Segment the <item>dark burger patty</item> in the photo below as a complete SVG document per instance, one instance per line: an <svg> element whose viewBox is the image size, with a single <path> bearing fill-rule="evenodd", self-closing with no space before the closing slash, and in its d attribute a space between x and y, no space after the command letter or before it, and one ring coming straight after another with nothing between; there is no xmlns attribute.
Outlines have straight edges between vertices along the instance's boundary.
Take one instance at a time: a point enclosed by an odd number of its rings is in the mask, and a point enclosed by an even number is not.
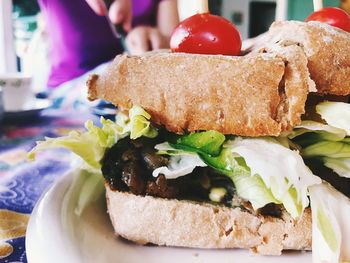
<svg viewBox="0 0 350 263"><path fill-rule="evenodd" d="M233 183L229 178L217 172L213 169L209 167L197 167L191 174L174 179L167 180L163 174L156 178L151 175L154 169L168 164L169 157L156 154L155 145L161 142L160 140L144 138L133 140L128 138L124 138L107 151L102 161L102 172L105 179L111 189L126 192L130 192L136 195L149 195L164 198L170 198L209 202L209 195L211 187L223 187L228 191L221 203L226 206L230 207L235 206L232 201L235 195L235 191ZM260 214L280 217L282 212L280 205L270 204L259 210ZM251 206L245 204L248 202L243 202L240 206L242 209L252 211Z"/></svg>
<svg viewBox="0 0 350 263"><path fill-rule="evenodd" d="M225 198L224 203L228 203L232 199L234 192L233 183L229 178L217 173L212 168L196 168L191 174L174 179L167 180L162 174L156 178L152 176L153 170L159 167L168 165L169 157L156 154L154 147L159 141L152 139L143 138L135 140L131 140L128 138L124 138L107 151L102 162L102 174L112 190L127 191L137 195L148 195L165 198L189 199L209 201L208 196L211 187L224 187L229 191Z"/></svg>

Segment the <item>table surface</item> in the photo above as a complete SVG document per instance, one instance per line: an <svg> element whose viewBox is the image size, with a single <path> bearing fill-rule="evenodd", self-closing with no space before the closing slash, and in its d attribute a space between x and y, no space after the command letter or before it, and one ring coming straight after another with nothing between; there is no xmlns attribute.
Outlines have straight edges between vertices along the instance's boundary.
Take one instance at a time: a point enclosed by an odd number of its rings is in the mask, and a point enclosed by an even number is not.
<svg viewBox="0 0 350 263"><path fill-rule="evenodd" d="M86 112L47 109L30 116L18 117L13 119L5 120L0 124L0 262L27 262L25 248L25 232L28 221L33 208L43 192L58 178L69 168L69 156L65 150L57 150L44 152L38 155L34 163L27 160L27 152L34 146L36 141L41 140L46 136L51 137L63 136L73 129L83 129L84 122L88 119L96 119L98 118Z"/></svg>

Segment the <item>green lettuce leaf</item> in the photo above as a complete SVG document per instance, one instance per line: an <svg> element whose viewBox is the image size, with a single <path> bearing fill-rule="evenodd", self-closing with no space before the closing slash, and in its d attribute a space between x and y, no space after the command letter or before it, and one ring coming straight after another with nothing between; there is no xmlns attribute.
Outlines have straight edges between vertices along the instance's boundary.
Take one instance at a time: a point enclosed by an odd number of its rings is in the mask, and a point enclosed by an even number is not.
<svg viewBox="0 0 350 263"><path fill-rule="evenodd" d="M139 106L133 106L129 111L129 117L130 121L129 122L130 128L127 130L130 131L130 137L131 139L135 139L140 137L143 136L150 138L155 138L158 134L157 130L152 126L150 120L151 116L142 108Z"/></svg>
<svg viewBox="0 0 350 263"><path fill-rule="evenodd" d="M309 186L321 183L321 179L314 175L304 163L298 152L289 149L279 144L277 141L270 138L238 138L233 141L227 142L226 145L230 145L233 152L239 154L245 161L251 172L251 175L258 175L271 192L273 197L279 202L276 203L282 203L288 212L295 218L300 217L304 209L308 206L309 202L307 195Z"/></svg>
<svg viewBox="0 0 350 263"><path fill-rule="evenodd" d="M101 161L107 148L111 147L120 139L130 135L134 139L143 136L154 138L153 137L157 136L157 130L149 124L150 115L139 106L135 106L129 110L129 116L119 113L116 118L116 122L102 118L100 119L101 127L94 125L92 121L90 120L85 123L86 132L72 131L66 136L55 138L45 138L45 141L39 141L35 147L31 151L28 155L29 159L33 160L38 152L52 148L65 148L71 151L83 159L87 167L95 173L101 173L100 169L101 167L100 161Z"/></svg>
<svg viewBox="0 0 350 263"><path fill-rule="evenodd" d="M221 152L218 156L212 156L201 151L196 152L184 148L178 149L174 148L173 144L165 143L156 146L160 153L172 155L171 166L158 168L157 173L153 176L157 176L162 173L169 179L188 174L197 166L204 166L203 163L199 162L198 157L207 165L227 176L234 182L238 196L251 202L254 209L260 208L271 202L278 204L283 204L289 213L295 218L300 216L309 203L307 195L307 189L310 185L321 183L320 179L312 174L310 170L306 167L301 157L298 153L287 148L281 145L276 141L271 139L247 139L237 138L236 140L227 142L223 144ZM179 158L174 158L177 154ZM183 165L179 165L180 161Z"/></svg>
<svg viewBox="0 0 350 263"><path fill-rule="evenodd" d="M339 102L335 102L325 101L327 102L322 102L317 105L316 108L317 113L321 115L321 116L329 125L345 130L347 134L347 136L350 136L350 104L346 103Z"/></svg>
<svg viewBox="0 0 350 263"><path fill-rule="evenodd" d="M175 148L182 149L189 151L206 154L214 156L218 155L225 140L225 136L217 131L206 131L204 132L197 132L182 136L177 139L176 143L171 145Z"/></svg>
<svg viewBox="0 0 350 263"><path fill-rule="evenodd" d="M239 157L238 155L234 155L231 149L224 146L221 152L218 156L213 156L215 157L205 154L199 154L199 155L206 164L214 169L219 171L224 174L228 175L246 173L247 171L244 166L239 165L235 157ZM248 170L248 174L249 172L249 168L247 168Z"/></svg>
<svg viewBox="0 0 350 263"><path fill-rule="evenodd" d="M85 132L72 131L66 136L55 138L45 138L45 141L39 141L35 147L31 151L28 155L29 159L33 160L38 152L52 148L65 148L71 151L82 158L87 165L89 167L95 172L99 171L101 167L100 161L104 154L106 147L102 146L106 144L107 138L108 136L105 135L100 128L95 126L92 130L88 122L86 126L89 131Z"/></svg>
<svg viewBox="0 0 350 263"><path fill-rule="evenodd" d="M305 204L303 204L303 202L298 201L298 193L295 187L291 186L285 194L278 201L283 204L286 210L290 213L293 218L297 218L301 216L305 208ZM274 194L278 188L279 187L276 183L276 181L273 177L272 179L271 192ZM307 187L303 187L305 188L301 189L302 195L306 196L307 194ZM288 183L287 179L285 183Z"/></svg>
<svg viewBox="0 0 350 263"><path fill-rule="evenodd" d="M343 139L342 142L345 143L350 144L350 137L347 137Z"/></svg>
<svg viewBox="0 0 350 263"><path fill-rule="evenodd" d="M167 142L166 142L155 145L155 149L156 149L158 154L165 155L170 155L168 156L177 155L187 155L185 154L191 155L196 154L193 152L175 148L171 146L172 145Z"/></svg>
<svg viewBox="0 0 350 263"><path fill-rule="evenodd" d="M312 233L313 240L312 244L313 256L313 262L345 262L350 260L350 251L349 247L350 241L350 227L349 223L350 213L350 200L327 183L311 186L309 190L310 192L311 207L312 213Z"/></svg>
<svg viewBox="0 0 350 263"><path fill-rule="evenodd" d="M94 174L86 170L81 169L77 169L72 172L73 180L68 189L65 200L63 206L67 205L72 206L69 212L73 210L76 215L80 216L84 212L85 208L89 206L91 203L96 201L103 196L105 188L104 187L104 180L100 173ZM74 205L68 203L71 203L74 202Z"/></svg>
<svg viewBox="0 0 350 263"><path fill-rule="evenodd" d="M314 121L302 121L302 123L294 128L288 135L288 138L293 139L299 136L303 135L307 133L313 133L317 135L318 136L314 136L314 140L317 141L322 140L339 141L345 138L346 136L346 131L342 129L338 128L325 124Z"/></svg>
<svg viewBox="0 0 350 263"><path fill-rule="evenodd" d="M320 157L339 158L350 158L350 144L340 141L334 142L336 141L320 141L304 148L302 151L302 155L305 157Z"/></svg>
<svg viewBox="0 0 350 263"><path fill-rule="evenodd" d="M346 137L349 135L350 120L349 116L350 105L345 103L331 102L322 102L316 106L316 110L327 123L325 124L313 121L304 121L291 132L287 136L300 149L301 153L304 158L316 158L321 160L325 166L331 169L340 176L346 177L350 178L350 137Z"/></svg>
<svg viewBox="0 0 350 263"><path fill-rule="evenodd" d="M248 174L237 174L230 176L234 183L236 190L238 196L244 199L249 200L252 205L254 210L256 210L270 203L280 204L281 202L275 199L270 189L268 189L260 176L256 175L251 176L249 172Z"/></svg>
<svg viewBox="0 0 350 263"><path fill-rule="evenodd" d="M331 169L340 176L348 178L350 178L350 158L334 158L324 157L323 160L325 166Z"/></svg>
<svg viewBox="0 0 350 263"><path fill-rule="evenodd" d="M277 204L282 203L275 199L273 195L262 180L260 176L256 175L251 176L250 170L246 165L243 158L233 153L231 148L224 145L222 150L218 156L212 156L201 152L197 153L174 148L167 142L155 146L159 154L164 154L171 155L170 162L168 167L161 167L154 170L153 174L156 178L159 174L163 174L168 179L173 179L191 173L195 167L201 166L199 167L209 166L229 177L233 182L235 186L237 194L242 198L250 201L254 209L258 209L272 202Z"/></svg>

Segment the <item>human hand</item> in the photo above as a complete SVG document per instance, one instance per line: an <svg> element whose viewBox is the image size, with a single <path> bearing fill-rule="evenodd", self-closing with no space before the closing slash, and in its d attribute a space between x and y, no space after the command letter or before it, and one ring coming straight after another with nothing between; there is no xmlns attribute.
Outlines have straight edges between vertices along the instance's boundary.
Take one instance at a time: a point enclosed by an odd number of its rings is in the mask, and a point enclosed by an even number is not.
<svg viewBox="0 0 350 263"><path fill-rule="evenodd" d="M113 24L122 24L125 31L128 32L131 30L132 24L132 1L130 0L111 0L111 4L108 11L104 0L85 0L92 9L97 15L104 16L108 15Z"/></svg>
<svg viewBox="0 0 350 263"><path fill-rule="evenodd" d="M341 0L341 6L340 4L341 9L342 9L348 13L350 16L350 0Z"/></svg>
<svg viewBox="0 0 350 263"><path fill-rule="evenodd" d="M139 55L147 51L159 49L164 48L169 48L169 39L161 34L157 28L149 26L139 26L132 29L126 38L126 45L128 50L130 54L135 55Z"/></svg>

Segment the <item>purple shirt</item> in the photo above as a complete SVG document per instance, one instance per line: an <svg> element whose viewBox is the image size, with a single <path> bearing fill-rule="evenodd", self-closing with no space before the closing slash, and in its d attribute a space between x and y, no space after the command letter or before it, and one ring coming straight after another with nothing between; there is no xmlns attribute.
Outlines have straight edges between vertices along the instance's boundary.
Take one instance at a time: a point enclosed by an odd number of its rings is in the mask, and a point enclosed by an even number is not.
<svg viewBox="0 0 350 263"><path fill-rule="evenodd" d="M50 54L51 70L48 82L48 87L55 87L63 83L79 76L94 68L99 65L112 59L118 54L123 52L120 42L112 33L106 18L96 15L84 0L39 0L40 7L45 17L47 29L50 40ZM155 26L157 10L160 0L132 0L133 4L133 26L142 25L148 25Z"/></svg>

